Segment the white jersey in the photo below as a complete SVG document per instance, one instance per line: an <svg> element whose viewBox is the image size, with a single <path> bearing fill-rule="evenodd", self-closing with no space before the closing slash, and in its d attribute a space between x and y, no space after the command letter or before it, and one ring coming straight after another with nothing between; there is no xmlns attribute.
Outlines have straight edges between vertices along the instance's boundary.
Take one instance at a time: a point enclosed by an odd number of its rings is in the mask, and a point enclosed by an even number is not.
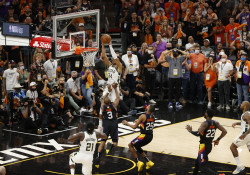
<svg viewBox="0 0 250 175"><path fill-rule="evenodd" d="M243 120L243 116L247 113L249 113L249 111L247 111L241 115L241 127L242 133L245 133L250 127L250 125Z"/></svg>
<svg viewBox="0 0 250 175"><path fill-rule="evenodd" d="M92 135L91 135L86 132L84 132L84 140L80 142L80 148L79 152L82 153L87 154L91 154L93 155L95 151L97 140L96 134L94 131Z"/></svg>
<svg viewBox="0 0 250 175"><path fill-rule="evenodd" d="M118 72L115 67L114 67L111 65L110 65L107 71L108 80L107 83L108 84L118 83L119 85L120 77L120 76Z"/></svg>

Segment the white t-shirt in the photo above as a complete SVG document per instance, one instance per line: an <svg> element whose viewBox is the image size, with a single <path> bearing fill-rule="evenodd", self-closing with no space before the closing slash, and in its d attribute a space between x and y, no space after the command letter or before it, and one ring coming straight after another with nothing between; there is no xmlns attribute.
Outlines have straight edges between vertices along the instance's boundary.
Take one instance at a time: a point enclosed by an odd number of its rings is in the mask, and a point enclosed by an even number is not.
<svg viewBox="0 0 250 175"><path fill-rule="evenodd" d="M70 77L67 81L69 88L70 90L71 88L72 92L76 93L79 88L80 90L80 80L78 77L75 81L71 78Z"/></svg>
<svg viewBox="0 0 250 175"><path fill-rule="evenodd" d="M196 43L190 44L192 43L187 43L185 46L186 50L187 50L194 46Z"/></svg>
<svg viewBox="0 0 250 175"><path fill-rule="evenodd" d="M37 101L36 100L38 97L38 93L35 89L35 91L28 90L26 93L26 97L30 97L28 98L35 100L36 103Z"/></svg>
<svg viewBox="0 0 250 175"><path fill-rule="evenodd" d="M233 70L233 66L232 63L231 63L227 61L225 64L222 64L222 62L218 62L220 63L215 67L218 69L218 80L221 81L225 81L230 80L230 77L226 78L226 76L231 72L229 71Z"/></svg>
<svg viewBox="0 0 250 175"><path fill-rule="evenodd" d="M58 66L57 60L54 60L53 62L49 60L48 60L44 63L43 67L44 65L44 70L46 73L48 77L48 78L53 79L57 78L56 77L57 66Z"/></svg>
<svg viewBox="0 0 250 175"><path fill-rule="evenodd" d="M129 59L127 54L126 54L122 56L122 59L126 66L127 70L127 74L134 74L132 75L136 76L138 75L138 71L134 71L135 69L139 69L139 63L137 55L132 54L132 57L130 58Z"/></svg>
<svg viewBox="0 0 250 175"><path fill-rule="evenodd" d="M19 73L18 73L16 68L12 69L9 69L5 70L3 74L3 78L6 78L6 90L13 90L13 87L16 86L14 85L18 83L17 77L19 76Z"/></svg>

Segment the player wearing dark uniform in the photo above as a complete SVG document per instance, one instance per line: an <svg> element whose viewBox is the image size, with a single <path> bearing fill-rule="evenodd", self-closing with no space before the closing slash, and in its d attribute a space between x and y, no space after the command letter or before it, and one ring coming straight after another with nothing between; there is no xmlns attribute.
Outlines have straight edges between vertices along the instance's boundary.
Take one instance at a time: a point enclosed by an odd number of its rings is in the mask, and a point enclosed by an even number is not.
<svg viewBox="0 0 250 175"><path fill-rule="evenodd" d="M118 116L117 111L117 107L119 103L120 99L120 97L117 89L117 85L115 82L112 86L115 91L116 97L114 102L112 104L111 101L109 98L109 93L106 94L103 99L100 112L99 122L99 126L102 126L103 128L103 133L104 133L108 136L107 137L111 136L111 137L113 144L108 143L107 146L106 153L108 154L113 148L117 146L118 142L118 123L117 118ZM106 141L106 139L102 139L100 144L98 148L98 152L96 160L96 167L99 168L100 155L105 145ZM111 85L109 85L108 90L110 92L112 91L111 86ZM101 130L102 128L98 128Z"/></svg>
<svg viewBox="0 0 250 175"><path fill-rule="evenodd" d="M192 131L192 127L189 125L186 126L186 129L191 133L196 136L200 136L200 140L199 151L198 156L195 162L195 166L193 174L194 175L198 174L199 169L203 169L204 171L210 175L212 174L216 174L217 173L207 167L206 166L206 165L208 161L208 154L211 152L212 148L212 142L214 142L214 145L218 145L221 138L222 139L227 133L227 132L223 126L218 122L214 120L212 120L213 115L214 117L214 112L212 109L208 109L206 110L204 118L207 120L203 122L199 128L198 131ZM220 131L222 131L221 135L215 140L213 141L217 127Z"/></svg>
<svg viewBox="0 0 250 175"><path fill-rule="evenodd" d="M154 164L154 163L148 159L142 148L144 146L148 144L152 141L153 137L153 131L155 119L153 113L155 110L154 106L153 105L149 105L146 110L146 114L142 114L139 118L139 119L134 122L136 124L132 125L125 120L122 121L123 124L129 126L134 129L136 129L140 124L140 128L141 134L129 143L129 149L131 152L136 162L137 162L138 172L141 172L143 169L144 163L141 161L139 161L136 151L140 154L141 154L143 158L147 161L146 165L146 169L148 169L155 165Z"/></svg>

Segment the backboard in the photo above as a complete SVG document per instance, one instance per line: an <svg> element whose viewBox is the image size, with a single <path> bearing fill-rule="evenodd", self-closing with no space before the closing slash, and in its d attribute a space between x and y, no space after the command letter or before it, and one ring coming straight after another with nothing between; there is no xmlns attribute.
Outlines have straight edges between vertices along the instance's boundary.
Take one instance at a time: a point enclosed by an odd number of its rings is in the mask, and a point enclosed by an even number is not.
<svg viewBox="0 0 250 175"><path fill-rule="evenodd" d="M99 8L95 10L84 11L72 13L54 16L53 19L53 40L55 40L56 46L56 54L55 52L56 58L59 58L67 56L74 55L75 51L74 50L75 46L92 47L99 48L99 43L100 21L100 13Z"/></svg>

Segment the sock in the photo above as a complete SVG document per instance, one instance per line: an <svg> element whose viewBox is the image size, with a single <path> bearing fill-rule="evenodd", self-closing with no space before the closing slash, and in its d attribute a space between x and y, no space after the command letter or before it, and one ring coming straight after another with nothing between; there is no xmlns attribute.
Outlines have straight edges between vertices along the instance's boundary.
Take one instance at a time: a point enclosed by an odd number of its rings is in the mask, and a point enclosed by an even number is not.
<svg viewBox="0 0 250 175"><path fill-rule="evenodd" d="M139 160L138 158L135 158L135 159L136 164Z"/></svg>
<svg viewBox="0 0 250 175"><path fill-rule="evenodd" d="M100 152L98 152L97 155L97 157L101 158L100 157Z"/></svg>
<svg viewBox="0 0 250 175"><path fill-rule="evenodd" d="M73 167L71 170L70 168L71 175L75 175L75 169Z"/></svg>
<svg viewBox="0 0 250 175"><path fill-rule="evenodd" d="M150 161L147 156L145 157L144 158L148 163Z"/></svg>
<svg viewBox="0 0 250 175"><path fill-rule="evenodd" d="M235 158L237 165L237 166L241 166L242 165L240 160L239 157L235 157Z"/></svg>

